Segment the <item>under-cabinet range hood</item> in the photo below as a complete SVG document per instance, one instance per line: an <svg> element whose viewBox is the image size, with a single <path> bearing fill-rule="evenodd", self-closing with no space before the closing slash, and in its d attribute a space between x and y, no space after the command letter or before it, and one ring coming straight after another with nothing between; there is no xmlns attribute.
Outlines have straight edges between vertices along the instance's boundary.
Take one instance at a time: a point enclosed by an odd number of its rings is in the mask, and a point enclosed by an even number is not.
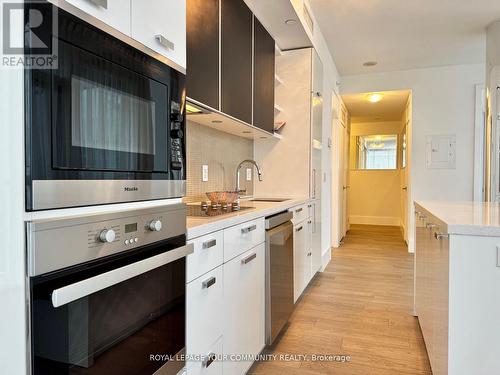
<svg viewBox="0 0 500 375"><path fill-rule="evenodd" d="M279 139L282 137L277 134L271 134L259 128L244 122L205 105L193 99L189 98L187 100L186 110L187 120L220 131L248 139Z"/></svg>

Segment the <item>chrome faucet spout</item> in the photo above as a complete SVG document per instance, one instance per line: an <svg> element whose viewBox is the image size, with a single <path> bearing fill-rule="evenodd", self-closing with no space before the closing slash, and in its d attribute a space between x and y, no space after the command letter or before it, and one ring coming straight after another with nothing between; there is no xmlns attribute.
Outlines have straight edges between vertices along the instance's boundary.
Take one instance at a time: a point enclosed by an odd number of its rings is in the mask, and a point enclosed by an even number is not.
<svg viewBox="0 0 500 375"><path fill-rule="evenodd" d="M240 185L240 171L243 164L248 163L252 164L256 169L259 181L262 182L263 180L262 173L260 168L256 161L250 159L246 159L241 162L238 166L236 170L236 190L237 192L241 192Z"/></svg>

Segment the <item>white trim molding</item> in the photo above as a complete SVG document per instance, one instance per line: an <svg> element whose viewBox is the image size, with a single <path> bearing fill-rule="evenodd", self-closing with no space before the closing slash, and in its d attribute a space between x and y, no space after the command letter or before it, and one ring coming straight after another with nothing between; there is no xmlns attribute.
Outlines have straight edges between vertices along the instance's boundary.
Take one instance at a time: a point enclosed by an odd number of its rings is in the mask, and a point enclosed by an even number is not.
<svg viewBox="0 0 500 375"><path fill-rule="evenodd" d="M330 262L332 258L332 248L327 248L329 249L325 249L322 254L322 265L320 271L320 272L324 272L324 271Z"/></svg>

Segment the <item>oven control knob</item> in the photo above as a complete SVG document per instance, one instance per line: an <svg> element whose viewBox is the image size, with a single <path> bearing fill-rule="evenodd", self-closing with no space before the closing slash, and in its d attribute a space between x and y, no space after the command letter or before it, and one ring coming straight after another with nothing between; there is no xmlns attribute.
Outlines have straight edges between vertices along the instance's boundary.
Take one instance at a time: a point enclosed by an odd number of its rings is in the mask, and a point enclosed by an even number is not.
<svg viewBox="0 0 500 375"><path fill-rule="evenodd" d="M105 229L101 231L99 235L99 240L104 243L110 243L114 241L116 237L116 234L114 230L110 229Z"/></svg>
<svg viewBox="0 0 500 375"><path fill-rule="evenodd" d="M149 226L149 230L156 232L160 231L162 228L162 222L159 220L154 220L150 222L148 228Z"/></svg>

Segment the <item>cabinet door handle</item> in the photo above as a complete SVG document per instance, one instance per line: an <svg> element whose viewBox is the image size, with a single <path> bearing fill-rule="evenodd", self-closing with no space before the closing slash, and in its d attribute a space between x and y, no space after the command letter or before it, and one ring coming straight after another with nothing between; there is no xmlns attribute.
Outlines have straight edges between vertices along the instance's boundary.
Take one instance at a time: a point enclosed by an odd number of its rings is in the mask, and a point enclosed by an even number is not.
<svg viewBox="0 0 500 375"><path fill-rule="evenodd" d="M308 224L312 224L312 220L310 220L309 219Z"/></svg>
<svg viewBox="0 0 500 375"><path fill-rule="evenodd" d="M300 209L295 210L295 214L296 212L297 214L303 211L303 208L298 208Z"/></svg>
<svg viewBox="0 0 500 375"><path fill-rule="evenodd" d="M206 358L202 363L203 367L207 368L214 362L216 358L216 354L214 353L209 353Z"/></svg>
<svg viewBox="0 0 500 375"><path fill-rule="evenodd" d="M97 6L104 8L104 9L108 9L108 0L88 0L92 3Z"/></svg>
<svg viewBox="0 0 500 375"><path fill-rule="evenodd" d="M246 234L257 229L257 226L255 225L250 226L245 228L242 228L241 231L242 234Z"/></svg>
<svg viewBox="0 0 500 375"><path fill-rule="evenodd" d="M296 232L300 232L303 228L303 226L302 226L298 228L297 227Z"/></svg>
<svg viewBox="0 0 500 375"><path fill-rule="evenodd" d="M438 227L438 225L431 223L427 223L426 226L427 229L430 229Z"/></svg>
<svg viewBox="0 0 500 375"><path fill-rule="evenodd" d="M172 50L176 49L175 48L175 44L161 34L157 34L156 36L155 34L155 38L158 42L160 44L166 48Z"/></svg>
<svg viewBox="0 0 500 375"><path fill-rule="evenodd" d="M217 242L216 239L212 239L212 240L207 241L202 244L202 248L204 249L208 249L212 247L216 246Z"/></svg>
<svg viewBox="0 0 500 375"><path fill-rule="evenodd" d="M210 288L212 286L216 283L216 277L210 277L210 278L202 282L202 288L205 289Z"/></svg>
<svg viewBox="0 0 500 375"><path fill-rule="evenodd" d="M316 198L316 169L313 169L313 198Z"/></svg>
<svg viewBox="0 0 500 375"><path fill-rule="evenodd" d="M249 255L241 260L241 263L244 265L248 264L250 262L255 259L256 259L257 255L256 253L253 253Z"/></svg>
<svg viewBox="0 0 500 375"><path fill-rule="evenodd" d="M449 234L444 233L440 233L436 232L434 234L435 239L437 240L446 239L444 238L449 238Z"/></svg>
<svg viewBox="0 0 500 375"><path fill-rule="evenodd" d="M247 264L249 263L256 258L257 258L257 254L255 253L253 253L248 256L242 259L241 262L243 264Z"/></svg>
<svg viewBox="0 0 500 375"><path fill-rule="evenodd" d="M310 252L306 255L309 257L312 256L312 252Z"/></svg>

